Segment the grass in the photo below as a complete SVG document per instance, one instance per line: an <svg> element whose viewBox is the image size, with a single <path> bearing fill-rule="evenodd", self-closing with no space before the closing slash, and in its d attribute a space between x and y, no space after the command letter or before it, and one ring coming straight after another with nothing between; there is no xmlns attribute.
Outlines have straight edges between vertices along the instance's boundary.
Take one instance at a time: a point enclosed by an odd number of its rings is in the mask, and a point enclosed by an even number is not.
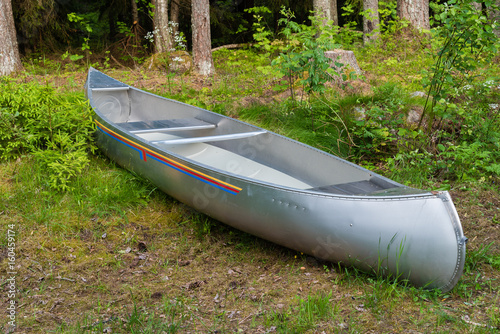
<svg viewBox="0 0 500 334"><path fill-rule="evenodd" d="M17 306L18 332L84 333L100 332L126 333L247 332L309 333L353 332L461 332L494 333L499 327L500 236L498 226L500 200L497 177L480 181L447 180L466 234L469 239L465 272L455 289L446 294L416 288L388 278L379 277L333 263L325 263L231 228L198 213L157 190L154 186L123 170L100 154L90 155L90 163L65 193L52 190L42 169L30 155L0 163L0 219L2 226L15 225L16 234ZM389 51L372 54L388 73L383 79L375 66L369 65L366 54L360 53L360 64L366 71L368 90L330 86L329 107L318 101L314 132L307 104L283 100L283 91L273 91L273 78L256 73L246 62L261 62L251 51L226 51L216 53L217 77L204 80L191 76L167 78L156 73L110 70L110 74L131 84L187 102L196 100L200 105L233 117L237 117L340 155L359 161L386 174L393 173L384 162L383 134L376 143L356 134L354 115L356 106L373 112L373 119L386 120L388 110L403 114L422 102L406 93L417 88L413 79L408 85L397 77L419 75L400 65L395 73L388 67L398 55ZM60 73L52 76L54 64L41 57L42 63L32 63L34 68L46 63L51 68L40 68L29 75L43 75L45 80L78 92L83 86L84 76L78 73ZM441 186L443 179L423 179L420 175L421 162L399 174L400 181L410 179L412 185ZM0 237L0 271L7 272L7 235L3 228ZM377 159L370 159L357 148L369 142ZM0 286L6 288L5 273ZM408 62L411 54L401 55ZM349 142L348 131L355 144ZM7 331L6 324L0 330ZM366 129L375 132L375 127Z"/></svg>
<svg viewBox="0 0 500 334"><path fill-rule="evenodd" d="M109 207L91 211L101 197L79 185L73 192L39 195L44 191L41 178L30 179L25 175L28 165L34 167L31 160L2 163L2 186L8 186L10 197L3 204L1 220L16 223L20 253L18 260L20 276L18 302L23 306L18 324L25 331L46 331L59 333L98 332L102 331L148 333L160 332L179 333L188 331L207 332L232 332L240 330L248 332L274 331L283 333L324 332L395 331L413 330L424 331L460 331L493 332L498 323L498 268L493 265L495 244L476 243L485 238L470 228L467 219L462 220L468 236L473 239L468 249L467 268L458 286L446 295L402 285L387 279L374 277L350 268L324 263L235 230L201 215L151 188L144 191L144 185L102 158L94 158L89 169L101 176L100 192L117 186L116 177L131 183L129 191L148 192L147 204L141 199L111 202ZM459 206L463 214L473 212L482 199L474 203L461 196L464 204ZM42 189L38 194L26 194L26 186ZM31 196L26 204L13 204L27 196ZM75 210L75 203L86 199L80 210ZM462 319L490 327L470 324ZM17 177L11 181L15 169ZM491 208L482 212L489 215Z"/></svg>

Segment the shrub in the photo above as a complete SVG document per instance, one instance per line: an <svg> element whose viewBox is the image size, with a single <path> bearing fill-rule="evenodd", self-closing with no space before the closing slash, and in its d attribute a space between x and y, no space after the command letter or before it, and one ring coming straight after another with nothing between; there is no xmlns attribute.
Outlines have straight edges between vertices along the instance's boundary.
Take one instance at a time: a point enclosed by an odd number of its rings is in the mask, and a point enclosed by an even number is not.
<svg viewBox="0 0 500 334"><path fill-rule="evenodd" d="M37 160L48 172L47 180L51 188L62 190L67 190L69 186L69 180L81 172L88 163L88 151L94 151L95 147L91 139L94 128L91 116L91 110L87 102L80 95L60 94L53 88L49 86L44 86L34 82L20 83L4 77L0 82L0 160L14 159L27 154L33 154Z"/></svg>

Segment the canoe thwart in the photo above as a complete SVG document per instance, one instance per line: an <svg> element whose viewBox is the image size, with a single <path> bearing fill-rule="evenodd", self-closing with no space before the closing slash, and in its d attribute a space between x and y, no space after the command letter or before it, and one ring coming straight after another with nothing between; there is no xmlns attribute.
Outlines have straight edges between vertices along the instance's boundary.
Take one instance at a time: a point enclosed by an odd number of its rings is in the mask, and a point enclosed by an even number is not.
<svg viewBox="0 0 500 334"><path fill-rule="evenodd" d="M231 134L208 136L189 138L184 138L165 140L157 141L153 141L150 143L155 144L173 145L184 144L199 143L208 142L221 141L238 139L251 137L266 133L266 131L256 131L252 132L248 132Z"/></svg>
<svg viewBox="0 0 500 334"><path fill-rule="evenodd" d="M136 134L141 134L157 132L171 132L182 131L197 130L212 129L217 127L217 125L210 123L197 119L178 119L160 120L144 122L134 122L120 123L119 125L131 133Z"/></svg>
<svg viewBox="0 0 500 334"><path fill-rule="evenodd" d="M127 91L131 88L128 86L119 86L117 87L101 87L91 88L93 92L94 91L109 91L107 92L114 91Z"/></svg>

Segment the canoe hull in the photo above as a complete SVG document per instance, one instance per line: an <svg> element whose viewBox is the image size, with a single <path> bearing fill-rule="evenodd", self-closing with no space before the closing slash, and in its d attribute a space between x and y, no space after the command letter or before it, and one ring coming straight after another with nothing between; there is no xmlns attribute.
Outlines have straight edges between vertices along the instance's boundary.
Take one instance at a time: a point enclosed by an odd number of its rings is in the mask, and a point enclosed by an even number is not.
<svg viewBox="0 0 500 334"><path fill-rule="evenodd" d="M452 289L461 276L465 259L465 246L466 242L457 213L448 192L416 194L411 196L349 196L333 195L310 190L293 189L247 179L209 168L165 151L117 127L99 112L98 106L92 105L96 111L95 120L97 125L96 138L97 145L113 160L122 166L149 180L169 195L201 212L233 227L281 245L328 261L339 262L383 275L405 279L416 286L445 291Z"/></svg>

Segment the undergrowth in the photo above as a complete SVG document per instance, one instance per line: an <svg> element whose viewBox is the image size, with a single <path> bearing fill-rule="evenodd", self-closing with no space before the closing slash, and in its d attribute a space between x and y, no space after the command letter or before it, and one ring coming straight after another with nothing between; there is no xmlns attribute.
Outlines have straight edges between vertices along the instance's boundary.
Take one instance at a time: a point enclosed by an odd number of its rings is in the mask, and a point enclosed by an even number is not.
<svg viewBox="0 0 500 334"><path fill-rule="evenodd" d="M47 180L51 188L62 190L68 190L70 180L79 175L88 164L89 160L88 154L95 151L92 139L94 129L90 107L81 94L63 94L52 87L34 82L23 82L3 77L0 81L0 160L16 159L31 153L47 173Z"/></svg>

